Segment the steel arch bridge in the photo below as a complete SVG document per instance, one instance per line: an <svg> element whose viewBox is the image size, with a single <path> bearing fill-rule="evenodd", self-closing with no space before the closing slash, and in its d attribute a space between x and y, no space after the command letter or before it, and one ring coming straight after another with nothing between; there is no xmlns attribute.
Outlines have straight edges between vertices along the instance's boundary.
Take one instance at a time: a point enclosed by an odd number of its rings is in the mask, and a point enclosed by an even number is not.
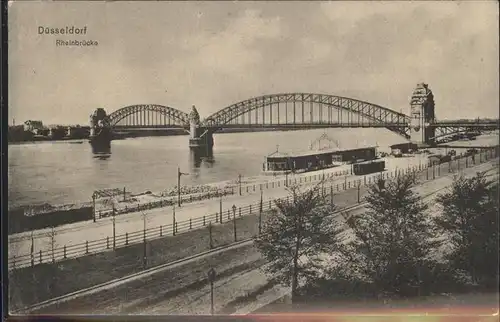
<svg viewBox="0 0 500 322"><path fill-rule="evenodd" d="M409 140L411 130L410 117L406 115L378 105L356 99L326 94L304 93L281 93L254 97L228 106L211 115L202 121L196 121L196 128L201 129L195 136L200 137L222 130L234 128L243 129L261 128L282 129L300 129L328 127L362 128L366 127L377 128L386 128ZM156 104L137 104L121 108L106 116L104 123L115 129L181 129L189 133L193 130L190 126L190 115L173 107ZM461 133L467 133L500 128L499 120L471 120L441 121L431 120L428 126L434 129L432 141L444 137Z"/></svg>
<svg viewBox="0 0 500 322"><path fill-rule="evenodd" d="M184 129L189 127L189 115L186 113L174 108L167 106L155 104L140 104L138 105L133 105L121 108L108 115L107 118L110 126L114 128L180 128Z"/></svg>
<svg viewBox="0 0 500 322"><path fill-rule="evenodd" d="M226 128L256 128L260 127L283 128L340 127L384 127L409 139L409 126L410 118L404 114L396 112L378 105L355 99L325 94L305 93L281 93L256 97L239 102L226 107L206 118L202 123L203 127L219 129Z"/></svg>

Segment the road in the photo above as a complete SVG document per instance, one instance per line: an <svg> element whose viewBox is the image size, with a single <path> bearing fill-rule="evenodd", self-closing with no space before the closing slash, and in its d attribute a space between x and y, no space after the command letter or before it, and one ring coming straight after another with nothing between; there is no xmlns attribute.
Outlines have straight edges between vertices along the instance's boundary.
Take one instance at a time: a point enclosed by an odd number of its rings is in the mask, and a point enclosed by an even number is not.
<svg viewBox="0 0 500 322"><path fill-rule="evenodd" d="M56 227L54 237L55 247L68 246L105 238L113 236L113 227L112 218L105 218L94 223L90 222L77 223ZM220 211L220 200L214 199L186 204L175 210L176 221L180 222L211 215L214 221L215 213ZM143 230L144 220L141 212L137 212L115 216L115 235L119 235ZM173 218L173 208L157 208L146 211L146 228L172 224ZM30 233L22 233L9 236L9 257L30 254L31 244ZM234 206L241 207L251 204L257 204L260 200L260 195L258 191L255 193L241 196L237 195L227 196L222 199L222 206L224 214ZM409 158L386 158L386 172L405 169L411 166L425 165L425 155ZM51 250L50 228L34 232L34 252ZM289 195L286 188L282 185L278 188L262 190L264 202ZM363 177L349 175L341 177L334 177L331 183L341 185L346 181L352 184L354 180L358 180ZM291 180L302 177L325 173L325 175L339 170L337 167L332 169L297 175L290 178ZM303 187L310 186L318 182L302 183ZM381 173L366 176L367 180Z"/></svg>

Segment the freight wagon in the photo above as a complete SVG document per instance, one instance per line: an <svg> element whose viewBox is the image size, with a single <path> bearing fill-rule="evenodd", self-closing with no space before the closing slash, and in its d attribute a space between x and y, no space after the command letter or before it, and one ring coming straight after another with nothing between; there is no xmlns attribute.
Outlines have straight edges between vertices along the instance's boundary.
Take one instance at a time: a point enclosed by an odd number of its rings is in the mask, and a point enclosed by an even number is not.
<svg viewBox="0 0 500 322"><path fill-rule="evenodd" d="M385 161L381 160L376 160L374 161L365 162L361 163L357 163L353 165L353 173L356 175L364 175L372 173L384 171L385 169Z"/></svg>

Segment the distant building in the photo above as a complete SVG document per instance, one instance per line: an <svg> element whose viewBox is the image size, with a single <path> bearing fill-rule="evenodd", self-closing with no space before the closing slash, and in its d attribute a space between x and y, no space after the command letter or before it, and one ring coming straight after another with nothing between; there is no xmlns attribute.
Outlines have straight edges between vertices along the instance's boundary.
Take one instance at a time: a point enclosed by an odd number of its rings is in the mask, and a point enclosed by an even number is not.
<svg viewBox="0 0 500 322"><path fill-rule="evenodd" d="M25 122L24 123L24 131L28 131L33 133L36 134L41 130L45 128L44 127L42 121L39 121L29 120Z"/></svg>

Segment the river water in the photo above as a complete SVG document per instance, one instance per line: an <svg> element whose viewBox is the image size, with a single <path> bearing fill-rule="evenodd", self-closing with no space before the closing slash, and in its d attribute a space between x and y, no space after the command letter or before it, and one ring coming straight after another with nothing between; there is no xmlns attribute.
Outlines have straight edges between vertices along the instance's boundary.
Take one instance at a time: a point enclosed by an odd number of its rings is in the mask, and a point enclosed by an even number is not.
<svg viewBox="0 0 500 322"><path fill-rule="evenodd" d="M310 143L326 132L329 137L338 141L340 148L352 148L378 144L379 150L386 151L389 145L405 142L403 138L385 129L319 129L313 130L215 134L213 157L210 161L195 159L189 149L187 136L154 137L140 138L112 141L110 157L97 157L92 152L90 144L85 140L81 145L68 142L46 142L12 145L8 149L8 162L9 184L8 197L9 207L46 203L55 204L90 202L92 193L97 189L118 188L137 193L147 191L157 192L175 186L177 182L177 167L189 174L181 178L182 185L195 185L237 179L240 173L243 177L260 175L265 156L273 152L278 148L280 152L303 151L308 149Z"/></svg>

